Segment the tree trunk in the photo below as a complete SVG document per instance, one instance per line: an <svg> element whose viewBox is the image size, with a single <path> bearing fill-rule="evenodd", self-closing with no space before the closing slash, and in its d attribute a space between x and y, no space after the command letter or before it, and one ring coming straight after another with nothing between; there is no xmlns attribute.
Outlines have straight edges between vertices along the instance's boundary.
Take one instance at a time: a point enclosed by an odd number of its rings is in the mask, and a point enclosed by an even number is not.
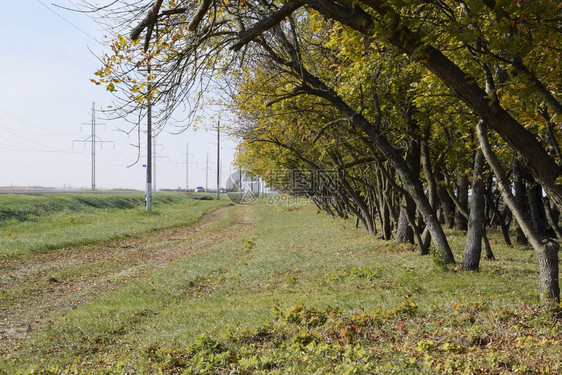
<svg viewBox="0 0 562 375"><path fill-rule="evenodd" d="M425 255L429 254L429 243L425 243L422 238L420 231L420 226L416 222L416 213L415 209L413 210L406 210L408 217L409 224L412 229L415 242L419 248L420 255ZM422 222L421 218L419 221Z"/></svg>
<svg viewBox="0 0 562 375"><path fill-rule="evenodd" d="M444 223L447 228L452 229L454 225L455 203L448 194L447 189L444 185L445 183L442 172L436 167L435 173L435 177L438 183L437 186L437 192L439 199L441 203L441 207L443 211Z"/></svg>
<svg viewBox="0 0 562 375"><path fill-rule="evenodd" d="M407 209L408 211L407 203L407 199L404 195L401 200L399 217L398 222L396 233L396 239L395 237L396 242L401 243L414 243L414 236L413 231L409 224Z"/></svg>
<svg viewBox="0 0 562 375"><path fill-rule="evenodd" d="M530 216L534 227L538 235L544 238L546 235L548 227L548 223L542 198L542 188L539 183L534 182L532 178L530 178L529 185L527 190L528 192L527 196L528 200Z"/></svg>
<svg viewBox="0 0 562 375"><path fill-rule="evenodd" d="M437 185L433 170L431 163L431 158L428 143L430 132L429 125L423 129L420 146L421 164L427 187L427 195L431 206L436 215L440 204L437 192ZM431 240L431 236L428 228L424 228L422 236L422 243L425 248L429 247Z"/></svg>
<svg viewBox="0 0 562 375"><path fill-rule="evenodd" d="M438 254L445 263L455 263L454 255L451 250L445 234L435 214L426 197L420 180L413 177L411 172L402 158L397 154L395 149L387 141L386 137L379 135L374 137L377 146L389 159L401 180L405 190L407 191L415 202L419 212L431 233L432 239Z"/></svg>
<svg viewBox="0 0 562 375"><path fill-rule="evenodd" d="M551 208L550 203L548 197L543 197L543 201L547 218L550 226L554 232L558 240L562 240L562 231L558 225L560 213L555 209Z"/></svg>
<svg viewBox="0 0 562 375"><path fill-rule="evenodd" d="M540 254L536 254L539 262L539 290L541 294L541 299L546 302L548 307L555 307L560 301L559 272L559 260L558 256L559 248L559 243L552 241L548 241L540 250Z"/></svg>
<svg viewBox="0 0 562 375"><path fill-rule="evenodd" d="M404 195L401 199L400 212L396 234L396 241L400 243L414 243L414 230L418 230L415 224L415 217L416 207L414 201L408 196ZM415 178L419 179L421 166L420 161L420 143L417 137L413 136L408 142L408 146L406 152L406 164ZM416 134L418 132L418 128L411 115L411 109L408 114L409 118L409 127L410 133ZM424 253L423 247L420 252ZM411 104L409 108L413 108ZM410 223L413 219L414 223Z"/></svg>
<svg viewBox="0 0 562 375"><path fill-rule="evenodd" d="M358 209L353 209L353 213L360 219L369 234L374 234L373 221L369 209L366 203L364 198L352 187L344 176L341 177L340 180L341 185L343 186L348 197L350 197Z"/></svg>
<svg viewBox="0 0 562 375"><path fill-rule="evenodd" d="M493 211L498 219L498 223L499 223L504 241L507 245L511 247L512 243L509 234L509 224L506 224L506 220L504 216L500 211L497 204L491 200L491 195L493 194L487 193L485 195L487 202L489 206ZM507 212L511 213L508 209Z"/></svg>
<svg viewBox="0 0 562 375"><path fill-rule="evenodd" d="M381 234L383 239L386 240L390 240L392 236L391 216L390 213L387 203L383 200L380 204L381 204L381 215L382 213L381 222Z"/></svg>
<svg viewBox="0 0 562 375"><path fill-rule="evenodd" d="M523 168L519 160L515 156L512 161L512 176L514 188L514 202L522 211L526 211L526 194L527 196L524 180L524 173ZM517 220L515 220L516 242L517 244L526 245L528 242Z"/></svg>
<svg viewBox="0 0 562 375"><path fill-rule="evenodd" d="M491 246L486 233L485 229L484 228L483 235L483 240L485 247L486 259L491 260L496 260L496 259L492 251Z"/></svg>
<svg viewBox="0 0 562 375"><path fill-rule="evenodd" d="M467 178L463 173L457 179L457 188L458 194L457 194L460 205L466 210L468 210L468 188L469 182ZM459 210L455 210L454 228L457 230L463 230L461 231L467 230L467 221L465 217L461 214Z"/></svg>
<svg viewBox="0 0 562 375"><path fill-rule="evenodd" d="M387 193L387 186L386 178L382 172L383 165L382 167L381 165L377 171L378 182L377 185L378 198L376 203L378 207L379 217L381 232L381 238L387 240L391 240L391 230L392 232L391 224L389 208L388 207L385 196Z"/></svg>
<svg viewBox="0 0 562 375"><path fill-rule="evenodd" d="M474 163L474 172L472 184L472 196L471 207L468 222L468 228L467 239L462 262L462 269L470 271L478 270L481 256L483 231L484 225L484 188L482 178L484 163L484 155L480 149L476 151Z"/></svg>
<svg viewBox="0 0 562 375"><path fill-rule="evenodd" d="M539 290L540 296L545 305L552 307L560 302L560 292L558 276L558 253L559 245L555 242L550 242L544 243L531 224L525 214L516 203L513 195L511 191L509 181L501 164L492 150L488 142L486 125L481 120L477 127L478 136L482 150L498 181L498 186L506 204L509 206L514 216L520 225L530 243L536 252L539 265Z"/></svg>

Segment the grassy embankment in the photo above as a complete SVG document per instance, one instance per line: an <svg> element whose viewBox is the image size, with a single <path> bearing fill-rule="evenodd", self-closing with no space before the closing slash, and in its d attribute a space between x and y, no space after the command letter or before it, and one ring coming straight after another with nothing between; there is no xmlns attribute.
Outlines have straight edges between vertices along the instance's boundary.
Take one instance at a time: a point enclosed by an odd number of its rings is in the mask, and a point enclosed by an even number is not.
<svg viewBox="0 0 562 375"><path fill-rule="evenodd" d="M60 194L28 195L24 194L0 195L0 235L0 257L9 257L66 247L132 236L154 230L193 223L206 211L226 202L192 200L184 194L176 193L155 193L153 200L154 208L152 212L147 212L144 208L144 193L134 194Z"/></svg>
<svg viewBox="0 0 562 375"><path fill-rule="evenodd" d="M456 267L445 268L430 256L420 257L407 247L381 241L353 228L351 223L318 214L312 206L276 207L259 204L249 208L230 207L222 223L208 230L219 231L232 223L236 210L249 210L257 225L251 232L175 262L123 288L113 291L54 320L46 329L33 333L25 344L4 355L0 371L35 368L50 373L115 373L260 374L435 374L512 374L560 373L562 329L560 324L538 308L536 258L533 252L522 248L506 248L495 235L492 240L498 262L483 261L481 272L462 272ZM460 260L464 238L451 232L451 245Z"/></svg>

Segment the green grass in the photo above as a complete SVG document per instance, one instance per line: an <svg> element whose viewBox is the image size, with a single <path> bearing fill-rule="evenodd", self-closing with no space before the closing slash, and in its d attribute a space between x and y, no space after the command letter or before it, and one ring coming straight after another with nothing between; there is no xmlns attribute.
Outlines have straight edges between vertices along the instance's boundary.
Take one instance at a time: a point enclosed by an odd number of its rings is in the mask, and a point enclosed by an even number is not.
<svg viewBox="0 0 562 375"><path fill-rule="evenodd" d="M227 201L201 201L192 199L181 193L154 193L152 213L144 210L144 194L138 194L55 194L43 195L0 195L0 257L11 257L36 252L42 252L54 249L132 236L154 230L193 223L205 212L217 206L227 204Z"/></svg>
<svg viewBox="0 0 562 375"><path fill-rule="evenodd" d="M353 228L353 223L327 217L309 206L275 207L259 204L251 207L258 225L250 233L174 263L126 287L114 291L57 319L44 331L36 332L27 344L4 357L3 371L46 369L56 374L71 370L77 373L120 373L253 374L360 374L533 373L560 373L562 327L538 308L536 259L532 251L502 246L497 233L491 233L497 262L483 261L481 272L462 272L456 267L444 268L430 256L420 257L407 247L379 240ZM450 232L451 246L460 261L464 241L463 236ZM217 231L234 222L233 215L228 215L209 232Z"/></svg>
<svg viewBox="0 0 562 375"><path fill-rule="evenodd" d="M144 206L144 193L128 194L99 194L77 193L75 194L6 194L0 195L0 223L12 223L16 221L27 221L58 212L78 212L91 209L127 209ZM177 202L186 199L185 194L173 194L169 193L161 194L156 193L154 196L154 204L158 205Z"/></svg>

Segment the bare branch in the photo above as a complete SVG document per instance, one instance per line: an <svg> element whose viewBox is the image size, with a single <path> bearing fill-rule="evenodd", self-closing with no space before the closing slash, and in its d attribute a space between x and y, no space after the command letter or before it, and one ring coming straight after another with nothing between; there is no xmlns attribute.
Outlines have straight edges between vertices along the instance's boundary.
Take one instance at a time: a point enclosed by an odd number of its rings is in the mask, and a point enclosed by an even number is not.
<svg viewBox="0 0 562 375"><path fill-rule="evenodd" d="M54 6L62 9L68 11L83 13L95 13L110 7L115 4L120 0L116 0L111 3L107 5L99 7L97 7L91 10L76 9L65 7L64 6L53 3L50 4Z"/></svg>
<svg viewBox="0 0 562 375"><path fill-rule="evenodd" d="M214 0L203 0L200 4L188 26L188 30L191 31L195 31L203 18L206 12L207 12L213 1Z"/></svg>
<svg viewBox="0 0 562 375"><path fill-rule="evenodd" d="M160 8L162 4L163 0L155 0L154 6L153 6L151 11L131 32L130 36L132 40L138 39L140 35L145 28L149 27L155 23L157 19ZM151 36L147 36L148 41Z"/></svg>
<svg viewBox="0 0 562 375"><path fill-rule="evenodd" d="M280 8L269 16L264 18L255 24L248 30L239 34L237 42L233 44L230 48L235 51L239 50L245 45L264 32L279 24L284 19L290 15L294 11L305 4L306 0L290 0Z"/></svg>

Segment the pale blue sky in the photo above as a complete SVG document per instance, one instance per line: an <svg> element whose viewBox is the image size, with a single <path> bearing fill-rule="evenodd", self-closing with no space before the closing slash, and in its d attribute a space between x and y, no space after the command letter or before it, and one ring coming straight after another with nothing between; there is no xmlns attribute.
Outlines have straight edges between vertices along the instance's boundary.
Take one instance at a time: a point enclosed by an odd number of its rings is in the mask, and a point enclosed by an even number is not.
<svg viewBox="0 0 562 375"><path fill-rule="evenodd" d="M89 138L91 127L80 124L90 123L92 101L98 109L112 104L112 95L89 81L99 64L92 52L97 53L103 50L102 39L104 32L87 15L63 10L52 5L52 0L21 0L5 2L0 13L0 45L2 49L0 56L0 186L33 186L87 188L91 187L91 154L89 146L73 141ZM157 161L157 189L185 187L185 149L188 141L190 150L190 165L189 184L191 188L205 185L205 168L207 151L210 159L209 187L216 186L216 133L201 129L195 132L191 130L176 136L163 131L158 138L157 152L168 157ZM96 129L100 139L114 142L98 146L96 153L96 187L101 188L128 188L145 189L145 171L141 163L128 168L136 159L136 148L129 145L136 142L136 134L129 138L117 129L129 128L130 124L116 120ZM221 177L226 182L235 143L224 138ZM58 5L74 8L73 0L55 0Z"/></svg>

